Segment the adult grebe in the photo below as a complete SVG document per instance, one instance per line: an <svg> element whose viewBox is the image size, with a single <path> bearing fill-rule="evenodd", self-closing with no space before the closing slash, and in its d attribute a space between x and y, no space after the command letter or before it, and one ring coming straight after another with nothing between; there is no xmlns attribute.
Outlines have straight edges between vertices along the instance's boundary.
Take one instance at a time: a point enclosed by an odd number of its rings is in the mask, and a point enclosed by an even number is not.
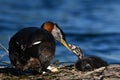
<svg viewBox="0 0 120 80"><path fill-rule="evenodd" d="M42 24L41 28L35 27L30 27L22 29L19 31L14 35L13 36L10 40L9 43L9 55L11 63L12 64L14 65L16 69L23 70L23 71L26 70L30 69L31 70L41 72L41 71L45 71L48 66L49 66L51 61L54 56L55 52L55 40L56 40L62 44L67 48L70 50L70 49L66 41L65 36L63 32L58 26L56 23L50 22L49 21Z"/></svg>

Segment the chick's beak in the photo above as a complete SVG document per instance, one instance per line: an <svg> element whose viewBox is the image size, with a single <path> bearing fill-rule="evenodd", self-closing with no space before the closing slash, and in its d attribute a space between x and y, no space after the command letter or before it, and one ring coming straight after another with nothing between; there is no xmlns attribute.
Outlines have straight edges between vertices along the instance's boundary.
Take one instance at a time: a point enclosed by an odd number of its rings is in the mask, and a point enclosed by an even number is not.
<svg viewBox="0 0 120 80"><path fill-rule="evenodd" d="M71 50L67 42L63 39L61 39L62 46L63 44L67 49L71 51Z"/></svg>

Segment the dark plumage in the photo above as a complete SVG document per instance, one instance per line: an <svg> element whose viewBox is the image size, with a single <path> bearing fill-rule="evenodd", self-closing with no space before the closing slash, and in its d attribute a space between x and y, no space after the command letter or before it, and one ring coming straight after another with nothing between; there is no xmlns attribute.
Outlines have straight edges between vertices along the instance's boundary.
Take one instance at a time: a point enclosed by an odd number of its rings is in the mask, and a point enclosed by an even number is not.
<svg viewBox="0 0 120 80"><path fill-rule="evenodd" d="M109 65L106 63L108 62L106 62L100 58L96 56L92 56L88 57L83 57L83 58L78 60L75 64L75 68L78 70L83 71L90 71L101 67Z"/></svg>
<svg viewBox="0 0 120 80"><path fill-rule="evenodd" d="M49 65L51 61L54 56L55 52L55 40L56 40L62 44L69 49L69 48L66 42L64 34L60 28L59 29L58 25L52 22L46 22L40 27L42 28L34 27L30 27L22 29L16 33L16 34L12 36L9 42L9 54L10 60L13 65L17 69L24 71L25 70L30 70L28 69L35 71L42 72L40 71L46 70L46 69Z"/></svg>

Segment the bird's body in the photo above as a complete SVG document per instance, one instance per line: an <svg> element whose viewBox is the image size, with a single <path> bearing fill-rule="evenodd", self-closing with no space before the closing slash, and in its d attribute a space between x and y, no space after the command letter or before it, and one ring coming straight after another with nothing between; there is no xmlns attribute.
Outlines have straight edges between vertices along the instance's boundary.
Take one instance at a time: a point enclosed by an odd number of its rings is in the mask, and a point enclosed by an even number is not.
<svg viewBox="0 0 120 80"><path fill-rule="evenodd" d="M77 59L79 60L75 63L75 67L77 70L84 71L89 71L102 67L108 66L107 62L103 60L99 57L95 56L91 56L87 57L83 57L82 59Z"/></svg>
<svg viewBox="0 0 120 80"><path fill-rule="evenodd" d="M52 59L54 55L55 51L55 40L53 36L47 31L41 28L33 27L28 27L30 28L25 28L17 32L11 39L9 43L9 54L11 62L16 68L21 70L30 69L28 68L32 69L37 70L45 69L49 66L50 62Z"/></svg>

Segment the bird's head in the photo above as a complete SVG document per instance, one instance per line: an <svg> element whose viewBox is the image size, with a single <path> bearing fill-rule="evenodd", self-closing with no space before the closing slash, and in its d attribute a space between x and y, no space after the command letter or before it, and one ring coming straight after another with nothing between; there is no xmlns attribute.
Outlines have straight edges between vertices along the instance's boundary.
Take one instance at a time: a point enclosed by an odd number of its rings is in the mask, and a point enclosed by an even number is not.
<svg viewBox="0 0 120 80"><path fill-rule="evenodd" d="M65 36L63 32L56 23L54 23L49 21L44 23L43 23L42 27L40 27L51 33L55 39L55 40L59 42L63 45L68 49L71 51L71 50L67 42L66 41Z"/></svg>

